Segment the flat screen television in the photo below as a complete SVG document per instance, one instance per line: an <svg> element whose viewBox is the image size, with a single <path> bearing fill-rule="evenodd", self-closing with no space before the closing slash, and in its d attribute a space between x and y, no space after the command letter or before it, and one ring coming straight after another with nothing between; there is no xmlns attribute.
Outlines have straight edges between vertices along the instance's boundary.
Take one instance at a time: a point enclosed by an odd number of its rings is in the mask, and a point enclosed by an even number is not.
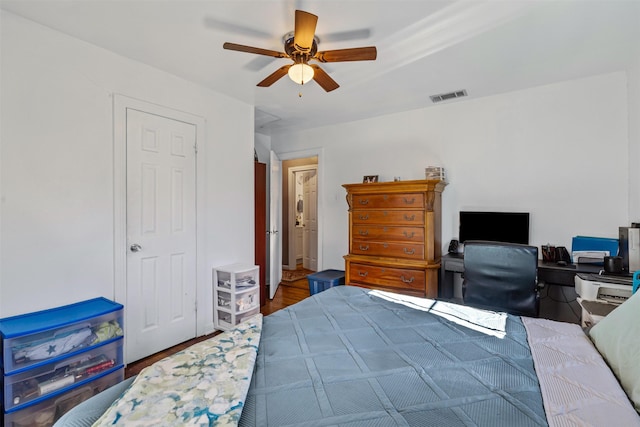
<svg viewBox="0 0 640 427"><path fill-rule="evenodd" d="M469 240L479 240L514 243L529 244L529 213L525 212L489 212L467 211L460 211L459 222L459 241L462 243Z"/></svg>

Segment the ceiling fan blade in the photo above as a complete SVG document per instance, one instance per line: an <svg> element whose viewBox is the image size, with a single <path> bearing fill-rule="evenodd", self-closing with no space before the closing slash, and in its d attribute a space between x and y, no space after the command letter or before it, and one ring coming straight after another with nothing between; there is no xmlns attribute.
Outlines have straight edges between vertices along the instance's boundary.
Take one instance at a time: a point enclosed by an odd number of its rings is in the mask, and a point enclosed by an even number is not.
<svg viewBox="0 0 640 427"><path fill-rule="evenodd" d="M309 52L312 48L318 16L301 10L295 10L294 44L297 49L304 52Z"/></svg>
<svg viewBox="0 0 640 427"><path fill-rule="evenodd" d="M292 64L286 65L281 67L274 72L259 83L258 82L257 86L262 87L268 87L270 86L281 78L286 75L288 71Z"/></svg>
<svg viewBox="0 0 640 427"><path fill-rule="evenodd" d="M282 52L254 47L231 43L227 42L222 45L224 49L237 51L256 54L274 57L277 58L287 58L289 57L286 53Z"/></svg>
<svg viewBox="0 0 640 427"><path fill-rule="evenodd" d="M321 62L339 62L354 61L375 60L377 57L377 50L375 46L370 47L352 48L317 52L313 58Z"/></svg>
<svg viewBox="0 0 640 427"><path fill-rule="evenodd" d="M314 70L314 74L313 78L327 93L340 87L324 70L317 65L313 64L314 65L310 65Z"/></svg>

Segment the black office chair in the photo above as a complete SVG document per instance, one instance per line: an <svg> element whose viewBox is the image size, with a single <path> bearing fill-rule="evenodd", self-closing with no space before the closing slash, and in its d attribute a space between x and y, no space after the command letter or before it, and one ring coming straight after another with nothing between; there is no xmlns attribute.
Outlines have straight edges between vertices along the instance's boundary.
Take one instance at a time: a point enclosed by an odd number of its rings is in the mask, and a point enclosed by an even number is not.
<svg viewBox="0 0 640 427"><path fill-rule="evenodd" d="M538 247L518 244L482 241L467 241L464 245L464 265L463 296L464 304L480 308L498 311L504 311L512 314L533 317L538 317L539 311L539 291L537 280Z"/></svg>

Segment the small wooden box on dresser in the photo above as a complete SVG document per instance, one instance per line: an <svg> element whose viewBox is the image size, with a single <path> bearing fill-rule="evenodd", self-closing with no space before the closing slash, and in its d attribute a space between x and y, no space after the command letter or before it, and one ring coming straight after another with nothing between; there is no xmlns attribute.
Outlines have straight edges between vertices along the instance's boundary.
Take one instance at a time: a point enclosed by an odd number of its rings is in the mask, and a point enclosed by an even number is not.
<svg viewBox="0 0 640 427"><path fill-rule="evenodd" d="M346 263L346 284L390 291L431 298L438 297L438 277L441 253L441 194L447 182L437 180L415 180L407 181L354 184L343 184L347 192L347 202L349 206L349 254L344 256Z"/></svg>

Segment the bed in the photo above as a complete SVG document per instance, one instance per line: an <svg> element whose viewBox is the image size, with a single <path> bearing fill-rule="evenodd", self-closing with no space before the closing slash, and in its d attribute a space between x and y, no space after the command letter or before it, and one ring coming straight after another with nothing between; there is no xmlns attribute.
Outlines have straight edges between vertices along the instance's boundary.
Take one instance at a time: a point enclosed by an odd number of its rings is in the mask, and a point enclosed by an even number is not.
<svg viewBox="0 0 640 427"><path fill-rule="evenodd" d="M82 403L57 421L56 426L153 425L326 426L362 427L379 426L639 426L640 418L634 406L636 368L623 359L639 355L636 330L620 334L619 322L629 322L628 317L640 312L640 299L632 297L587 334L577 325L474 309L460 305L349 286L336 286L263 318L259 314L229 331L165 359L143 370L135 380L130 379Z"/></svg>

